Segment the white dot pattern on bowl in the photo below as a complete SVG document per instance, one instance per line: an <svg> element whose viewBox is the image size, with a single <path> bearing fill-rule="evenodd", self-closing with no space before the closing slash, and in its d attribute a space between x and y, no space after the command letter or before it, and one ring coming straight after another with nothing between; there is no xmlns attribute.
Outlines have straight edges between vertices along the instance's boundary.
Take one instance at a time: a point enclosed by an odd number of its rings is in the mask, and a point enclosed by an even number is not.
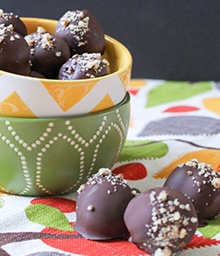
<svg viewBox="0 0 220 256"><path fill-rule="evenodd" d="M25 195L29 190L32 186L32 182L30 177L29 172L26 165L27 164L26 159L22 152L12 143L11 143L9 139L6 139L6 137L0 134L0 137L2 141L3 141L16 153L20 160L22 170L26 185L23 190L24 191L20 192L20 195ZM1 186L1 189L6 192L9 193L11 192ZM23 144L23 141L22 142Z"/></svg>
<svg viewBox="0 0 220 256"><path fill-rule="evenodd" d="M55 127L56 126L54 122L48 122L47 126L33 142L29 143L22 138L14 128L10 121L5 121L4 124L15 142L13 144L5 135L0 133L0 139L13 151L14 151L20 160L20 167L21 167L25 184L24 188L17 194L26 195L34 183L44 194L53 195L55 193L45 186L42 181L42 160L47 151L51 149L57 141L63 140L79 154L79 174L76 182L60 193L63 194L67 193L81 185L82 179L88 178L94 171L97 159L99 155L101 146L113 128L120 138L118 152L115 158L117 158L122 148L124 139L124 131L126 131L128 124L124 123L119 110L116 109L117 122L107 122L109 118L105 115L94 133L87 139L82 137L79 130L78 132L74 127L74 123L67 119L64 124L66 128L66 133L65 131L54 133ZM35 162L35 179L31 178L27 162L28 160L25 156L25 152L31 152L37 150ZM85 162L86 157L85 153L85 149L90 147L92 144L94 147L93 156L89 168L85 170ZM10 193L5 187L1 187L1 190ZM88 173L85 178L85 171ZM18 146L15 145L17 142Z"/></svg>

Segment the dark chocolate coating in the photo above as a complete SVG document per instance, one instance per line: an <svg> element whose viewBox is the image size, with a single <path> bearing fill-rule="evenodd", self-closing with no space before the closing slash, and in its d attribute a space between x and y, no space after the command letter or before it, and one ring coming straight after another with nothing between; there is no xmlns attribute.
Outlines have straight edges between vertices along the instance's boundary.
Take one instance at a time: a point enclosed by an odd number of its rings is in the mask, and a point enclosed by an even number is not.
<svg viewBox="0 0 220 256"><path fill-rule="evenodd" d="M65 80L85 79L98 77L103 76L108 74L108 70L109 64L106 60L101 60L101 54L95 53L85 53L81 55L76 54L65 63L64 63L60 69L58 79Z"/></svg>
<svg viewBox="0 0 220 256"><path fill-rule="evenodd" d="M74 228L79 233L86 238L92 240L103 240L117 238L123 238L128 237L128 231L124 223L123 216L125 210L128 203L134 196L132 190L125 182L120 176L109 173L110 174L101 174L99 170L99 172L90 178L87 183L80 187L80 190L76 206L76 222Z"/></svg>
<svg viewBox="0 0 220 256"><path fill-rule="evenodd" d="M47 78L52 79L57 79L60 67L70 58L70 51L68 46L64 40L56 36L46 32L43 28L38 28L38 31L25 36L25 39L28 43L30 47L30 53L31 69L40 73Z"/></svg>
<svg viewBox="0 0 220 256"><path fill-rule="evenodd" d="M192 200L198 215L199 222L199 226L205 226L207 220L214 217L220 213L220 174L212 170L211 167L203 163L199 163L196 159L192 159L192 160L185 164L181 165L174 169L168 177L164 185L164 186L168 187L172 187L185 195Z"/></svg>
<svg viewBox="0 0 220 256"><path fill-rule="evenodd" d="M124 214L124 220L131 236L129 240L135 243L139 248L144 250L153 254L156 252L158 253L162 250L163 254L157 254L160 255L171 255L175 252L180 251L190 242L197 228L198 223L196 211L191 201L182 194L172 188L158 187L141 193L129 202Z"/></svg>
<svg viewBox="0 0 220 256"><path fill-rule="evenodd" d="M73 11L68 11L60 18L56 27L55 35L59 36L65 40L71 49L72 55L76 53L81 54L86 52L91 53L96 52L103 53L105 48L105 40L103 31L100 25L94 16L87 10L75 10Z"/></svg>
<svg viewBox="0 0 220 256"><path fill-rule="evenodd" d="M41 78L45 78L42 74L36 71L34 71L32 70L29 75L30 77Z"/></svg>
<svg viewBox="0 0 220 256"><path fill-rule="evenodd" d="M21 35L16 32L12 30L12 25L5 27L3 23L0 26L0 69L9 72L22 75L27 75L30 73L29 52L29 47L27 43Z"/></svg>
<svg viewBox="0 0 220 256"><path fill-rule="evenodd" d="M27 33L27 29L25 25L18 15L11 13L6 13L4 12L0 14L0 24L5 24L3 25L7 26L11 24L12 24L15 32L19 33L20 35L25 36Z"/></svg>

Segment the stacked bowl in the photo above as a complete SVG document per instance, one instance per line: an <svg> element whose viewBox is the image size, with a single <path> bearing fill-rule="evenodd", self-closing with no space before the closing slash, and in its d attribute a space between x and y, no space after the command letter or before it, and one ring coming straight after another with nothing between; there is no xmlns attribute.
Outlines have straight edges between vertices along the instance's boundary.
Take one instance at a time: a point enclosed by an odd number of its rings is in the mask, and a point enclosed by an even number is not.
<svg viewBox="0 0 220 256"><path fill-rule="evenodd" d="M104 56L110 63L111 70L110 74L101 77L90 79L68 80L43 79L13 74L0 70L0 190L7 193L30 196L59 195L76 191L80 185L86 181L88 177L102 167L111 168L121 151L125 141L129 124L130 106L130 99L127 88L131 73L132 59L130 54L126 47L116 40L106 35L105 37L106 45ZM22 18L29 33L36 31L36 26L43 26L49 33L54 33L57 21L37 18Z"/></svg>

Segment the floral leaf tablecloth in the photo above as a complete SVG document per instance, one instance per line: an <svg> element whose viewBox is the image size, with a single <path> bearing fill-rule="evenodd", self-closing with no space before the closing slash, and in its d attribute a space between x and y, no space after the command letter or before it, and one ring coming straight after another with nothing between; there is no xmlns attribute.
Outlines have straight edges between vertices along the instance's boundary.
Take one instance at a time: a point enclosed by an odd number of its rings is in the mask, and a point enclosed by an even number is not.
<svg viewBox="0 0 220 256"><path fill-rule="evenodd" d="M200 161L210 163L213 169L220 172L220 84L216 82L184 82L149 80L132 80L129 89L131 97L131 115L130 126L126 142L122 152L117 162L113 167L113 173L123 173L129 184L143 191L156 186L162 186L168 174L180 163L186 162L192 158L196 158ZM121 240L102 242L89 241L81 237L78 233L74 231L76 193L60 197L23 197L11 195L0 194L0 256L8 255L15 256L68 256L72 255L103 256L135 256L148 255L143 251L138 249L134 244ZM203 228L199 228L189 245L181 252L180 256L199 256L203 255L214 256L220 256L220 216L212 220Z"/></svg>

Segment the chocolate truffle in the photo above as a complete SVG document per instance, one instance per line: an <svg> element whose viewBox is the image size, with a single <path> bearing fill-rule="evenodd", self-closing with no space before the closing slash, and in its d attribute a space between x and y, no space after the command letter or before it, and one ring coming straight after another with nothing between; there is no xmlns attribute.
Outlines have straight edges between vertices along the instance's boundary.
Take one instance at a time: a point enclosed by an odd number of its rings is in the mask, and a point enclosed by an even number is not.
<svg viewBox="0 0 220 256"><path fill-rule="evenodd" d="M18 15L11 13L7 13L0 9L0 24L4 24L6 26L12 25L14 29L14 31L18 33L24 37L27 33L27 30L25 25Z"/></svg>
<svg viewBox="0 0 220 256"><path fill-rule="evenodd" d="M164 185L165 186L174 188L185 195L191 200L194 205L198 215L199 222L199 226L203 226L207 224L206 220L214 217L220 213L220 174L212 170L211 166L197 160L198 159L193 159L183 164L179 165L178 167L174 169L168 177Z"/></svg>
<svg viewBox="0 0 220 256"><path fill-rule="evenodd" d="M31 71L29 75L30 77L41 78L45 78L43 75L36 71Z"/></svg>
<svg viewBox="0 0 220 256"><path fill-rule="evenodd" d="M21 35L14 31L13 32L13 27L12 25L6 26L4 24L0 24L0 69L9 72L22 75L27 75L30 73L29 52L29 47L27 43Z"/></svg>
<svg viewBox="0 0 220 256"><path fill-rule="evenodd" d="M75 10L73 11L68 11L60 18L56 27L55 35L59 36L65 40L71 49L72 55L76 53L81 54L86 52L91 53L96 52L103 53L105 48L105 40L103 31L100 25L94 16L87 10Z"/></svg>
<svg viewBox="0 0 220 256"><path fill-rule="evenodd" d="M62 80L67 80L84 79L93 78L103 76L108 74L109 68L109 64L107 60L105 59L101 59L101 54L99 53L85 53L81 55L76 54L65 63L63 65L60 69L58 78Z"/></svg>
<svg viewBox="0 0 220 256"><path fill-rule="evenodd" d="M123 214L128 203L135 195L134 191L129 187L121 175L113 175L110 169L101 168L98 172L91 177L84 185L81 185L78 191L78 199L76 205L76 222L74 227L76 231L86 238L92 240L103 240L117 238L123 238L128 237L128 231L123 220Z"/></svg>
<svg viewBox="0 0 220 256"><path fill-rule="evenodd" d="M141 193L130 201L124 213L124 221L131 235L129 240L137 245L141 249L153 254L153 255L168 256L175 252L180 251L190 242L196 231L198 223L196 211L191 201L181 193L171 188L158 187Z"/></svg>
<svg viewBox="0 0 220 256"><path fill-rule="evenodd" d="M26 40L30 48L30 53L31 69L40 73L47 78L54 78L54 79L58 77L59 70L62 65L70 58L70 51L68 46L66 42L62 39L56 36L49 33L42 27L37 27L37 31L25 36L25 40Z"/></svg>

